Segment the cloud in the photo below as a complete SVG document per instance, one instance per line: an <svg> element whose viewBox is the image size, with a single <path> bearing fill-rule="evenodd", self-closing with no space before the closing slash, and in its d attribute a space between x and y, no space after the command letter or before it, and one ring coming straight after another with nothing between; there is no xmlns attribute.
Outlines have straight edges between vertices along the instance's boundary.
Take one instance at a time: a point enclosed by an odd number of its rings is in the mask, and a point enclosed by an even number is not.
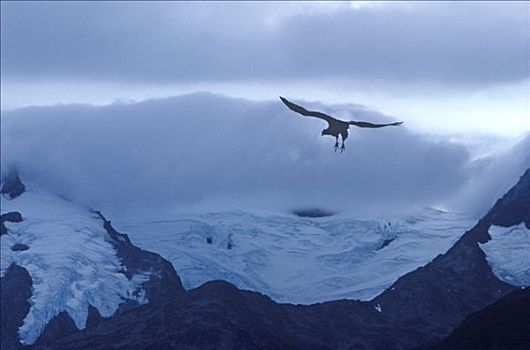
<svg viewBox="0 0 530 350"><path fill-rule="evenodd" d="M404 83L412 81L455 86L469 86L519 81L528 77L529 18L526 3L404 3L359 7L339 4L269 3L250 4L244 3L123 3L119 2L87 3L21 3L2 2L2 75L7 79L50 80L86 80L149 83L310 80L332 79L341 80L376 80L386 85L389 81Z"/></svg>
<svg viewBox="0 0 530 350"><path fill-rule="evenodd" d="M333 152L334 138L319 137L325 126L322 121L297 115L286 109L279 101L253 102L203 93L131 104L114 104L106 106L70 105L25 108L2 113L2 174L16 166L24 178L75 200L116 214L135 209L155 211L163 207L185 210L193 206L208 206L215 202L218 209L256 209L278 211L307 207L316 207L360 213L432 205L446 201L460 193L468 184L470 156L465 146L443 141L431 141L402 127L375 130L352 129L343 155ZM336 105L331 107L305 102L307 106L330 112L345 118L378 122L392 120L385 115L358 105Z"/></svg>
<svg viewBox="0 0 530 350"><path fill-rule="evenodd" d="M468 177L466 185L461 193L451 200L453 208L460 210L465 210L476 216L480 217L494 206L496 200L500 198L512 187L516 184L520 177L530 166L530 131L518 138L509 145L499 151L471 160L467 166Z"/></svg>

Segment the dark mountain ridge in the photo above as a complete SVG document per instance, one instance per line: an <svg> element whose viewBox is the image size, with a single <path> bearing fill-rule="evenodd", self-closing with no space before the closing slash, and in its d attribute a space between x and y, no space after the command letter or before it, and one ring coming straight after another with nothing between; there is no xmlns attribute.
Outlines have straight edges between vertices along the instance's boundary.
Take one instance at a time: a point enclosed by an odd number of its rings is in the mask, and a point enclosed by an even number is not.
<svg viewBox="0 0 530 350"><path fill-rule="evenodd" d="M530 349L530 287L525 289L517 290L503 297L484 309L467 316L460 326L453 331L447 338L438 344L429 348L436 350L471 349L513 349L526 350Z"/></svg>
<svg viewBox="0 0 530 350"><path fill-rule="evenodd" d="M39 341L30 348L35 349L263 349L403 349L429 346L448 336L469 314L481 310L517 288L498 279L492 272L478 243L490 240L488 230L491 225L510 226L523 222L529 227L530 170L527 170L516 185L471 229L464 234L452 248L426 265L401 277L389 288L369 302L342 300L311 305L279 304L259 293L241 290L226 282L213 281L184 293L175 272L168 272L164 282L154 290L162 291L149 304L124 308L108 319L98 318L81 331L76 329L66 332L50 332L51 322ZM133 265L138 259L125 236L116 232L105 218L101 216L108 234L117 237L116 246L119 253L120 245L124 244L131 250L120 253L124 262ZM166 261L149 258L145 255L145 262L169 268Z"/></svg>
<svg viewBox="0 0 530 350"><path fill-rule="evenodd" d="M387 313L393 319L408 323L412 326L418 322L418 316L423 315L421 322L422 326L431 336L442 337L459 325L466 315L482 308L517 288L498 279L493 273L486 260L484 252L480 249L478 243L485 243L491 239L488 231L491 225L507 227L523 223L530 228L530 170L528 168L515 186L511 188L475 226L464 234L446 253L437 257L429 264L403 276L392 286L374 299Z"/></svg>

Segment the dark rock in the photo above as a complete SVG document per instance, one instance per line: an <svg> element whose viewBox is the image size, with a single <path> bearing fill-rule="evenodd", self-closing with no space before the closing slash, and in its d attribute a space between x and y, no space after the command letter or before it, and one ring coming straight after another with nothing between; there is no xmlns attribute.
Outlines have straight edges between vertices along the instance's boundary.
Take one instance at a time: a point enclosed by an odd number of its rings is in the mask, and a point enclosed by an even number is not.
<svg viewBox="0 0 530 350"><path fill-rule="evenodd" d="M130 279L137 273L146 273L150 275L150 279L141 285L146 292L148 304L177 299L186 293L177 274L172 265L157 254L142 250L133 245L127 235L116 231L110 222L99 212L95 212L103 222L103 226L109 235L112 243L116 250L117 254L125 268L124 274ZM58 339L65 338L74 334L86 332L106 321L93 306L89 306L89 312L85 330L81 331L76 328L74 323L65 311L52 318L32 348L52 350L53 349L63 349L56 344ZM127 300L121 304L113 317L117 318L123 314L128 314L130 311L143 306L132 300Z"/></svg>
<svg viewBox="0 0 530 350"><path fill-rule="evenodd" d="M524 222L526 227L530 229L530 169L527 169L523 176L520 179L516 186L510 189L501 199L497 201L495 205L486 216L484 220L489 223L501 226L508 227Z"/></svg>
<svg viewBox="0 0 530 350"><path fill-rule="evenodd" d="M17 349L21 346L18 340L18 329L22 324L25 317L29 311L30 307L29 299L31 296L32 280L27 270L17 265L13 264L8 267L4 276L0 280L0 348L3 350L8 350Z"/></svg>
<svg viewBox="0 0 530 350"><path fill-rule="evenodd" d="M508 191L476 225L462 236L448 252L435 258L431 263L398 279L391 287L375 298L374 302L380 304L385 314L393 320L400 320L401 325L422 333L424 335L416 335L416 339L424 338L425 344L433 343L438 339L446 337L468 314L480 310L517 288L499 280L493 273L485 258L485 255L478 245L491 239L488 232L491 225L516 225L524 222L528 227L530 223L529 218L530 170L527 170L514 187Z"/></svg>
<svg viewBox="0 0 530 350"><path fill-rule="evenodd" d="M14 223L22 222L22 216L19 212L13 211L15 212L11 212L5 213L0 215L0 220L3 222L16 222Z"/></svg>
<svg viewBox="0 0 530 350"><path fill-rule="evenodd" d="M17 197L22 194L25 190L25 186L21 181L18 175L18 172L13 172L4 179L1 191L0 192L7 195L12 199Z"/></svg>
<svg viewBox="0 0 530 350"><path fill-rule="evenodd" d="M133 245L127 235L119 232L115 230L110 221L105 218L100 212L96 212L103 221L104 228L112 239L113 244L122 263L126 268L125 275L130 279L137 273L153 272L149 280L141 284L146 292L146 297L151 301L165 296L170 297L177 297L185 293L181 281L171 263L164 259L158 254L143 250Z"/></svg>
<svg viewBox="0 0 530 350"><path fill-rule="evenodd" d="M206 239L206 243L208 244L212 244L213 241L211 237L207 237Z"/></svg>
<svg viewBox="0 0 530 350"><path fill-rule="evenodd" d="M314 208L310 208L308 209L296 209L292 211L293 214L299 217L307 217L312 218L327 217L335 215L335 213L333 212L322 209Z"/></svg>
<svg viewBox="0 0 530 350"><path fill-rule="evenodd" d="M408 347L412 347L433 342L448 335L469 313L480 310L516 288L494 277L482 251L475 242L468 245L462 240L454 245L446 254L438 256L430 263L398 279L391 287L375 298L373 302L380 305L386 317L393 323L400 323L401 327L410 329L402 335L401 341Z"/></svg>
<svg viewBox="0 0 530 350"><path fill-rule="evenodd" d="M227 249L229 249L229 250L233 248L234 245L232 240L232 236L230 233L228 236Z"/></svg>
<svg viewBox="0 0 530 350"><path fill-rule="evenodd" d="M63 311L50 320L42 334L33 345L33 347L52 350L57 348L55 346L56 339L79 331L75 325L74 321L69 316L66 312ZM86 324L86 328L89 329L101 323L104 319L99 313L96 308L91 305L89 305L88 315ZM125 301L126 307L120 304L120 312L122 312L136 306L130 305L135 303L131 301Z"/></svg>
<svg viewBox="0 0 530 350"><path fill-rule="evenodd" d="M452 332L450 336L440 343L429 347L431 349L445 350L460 349L530 349L530 288L521 290L517 290L505 296L484 309L468 316L461 325Z"/></svg>
<svg viewBox="0 0 530 350"><path fill-rule="evenodd" d="M316 316L320 312L316 309L313 316L311 308L277 304L260 293L241 291L228 283L220 281L213 281L193 290L184 297L163 303L148 304L120 316L121 323L105 320L95 328L58 340L56 344L57 348L80 349L107 349L110 343L116 349L308 349L336 349L331 333L328 340L323 336L330 331L321 331ZM343 328L336 328L335 333L353 331L351 336L345 337L364 338L361 331L366 329L356 311L364 306L360 303L351 302L348 308L341 312L341 316L350 315L344 319ZM384 341L377 339L360 340L360 343L384 344ZM343 309L343 305L336 305L333 312ZM307 323L299 321L301 316L307 318ZM348 322L353 318L358 318L357 322ZM325 320L327 313L321 316Z"/></svg>
<svg viewBox="0 0 530 350"><path fill-rule="evenodd" d="M6 234L9 232L4 224L4 222L20 222L22 221L22 217L20 213L18 212L7 212L9 213L1 214L0 217L0 235Z"/></svg>
<svg viewBox="0 0 530 350"><path fill-rule="evenodd" d="M474 233L476 234L467 238L478 241L483 244L491 239L488 230L490 225L496 225L506 227L510 227L522 223L530 230L530 169L527 169L521 177L516 185L509 190L502 198L498 200L493 207L483 219L481 219L478 225L483 229Z"/></svg>
<svg viewBox="0 0 530 350"><path fill-rule="evenodd" d="M56 339L62 336L75 333L78 330L74 322L67 313L65 310L54 317L49 321L41 335L37 340L34 345L36 347L53 349L54 343Z"/></svg>
<svg viewBox="0 0 530 350"><path fill-rule="evenodd" d="M389 239L385 239L382 244L377 250L380 250L387 246L393 241L394 241L395 238L391 238Z"/></svg>
<svg viewBox="0 0 530 350"><path fill-rule="evenodd" d="M11 248L12 251L24 251L29 249L29 247L27 245L18 243L14 245Z"/></svg>

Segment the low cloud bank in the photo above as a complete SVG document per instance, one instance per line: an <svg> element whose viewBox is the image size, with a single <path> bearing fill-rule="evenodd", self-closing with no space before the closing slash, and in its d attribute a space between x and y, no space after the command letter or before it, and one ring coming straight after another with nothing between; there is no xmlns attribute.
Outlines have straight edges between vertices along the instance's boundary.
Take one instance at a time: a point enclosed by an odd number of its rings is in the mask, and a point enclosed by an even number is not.
<svg viewBox="0 0 530 350"><path fill-rule="evenodd" d="M406 126L376 130L352 129L343 154L333 153L333 137L319 137L326 124L318 119L302 117L291 112L279 101L255 102L201 93L165 99L151 100L133 104L116 104L100 107L85 105L69 105L27 108L2 113L2 176L16 166L23 177L74 200L103 209L116 215L134 211L154 211L170 207L175 211L190 208L290 210L296 208L324 208L331 211L364 213L385 210L404 210L415 207L448 204L472 212L491 205L497 194L490 191L492 185L480 180L485 176L492 181L498 174L502 184L515 182L522 170L530 164L527 148L519 146L517 158L498 159L494 157L473 161L464 145L448 142L433 141L407 130ZM318 108L344 118L380 122L393 119L358 105L335 106L331 108L312 103L304 103L309 107Z"/></svg>
<svg viewBox="0 0 530 350"><path fill-rule="evenodd" d="M504 149L493 154L475 159L468 164L465 171L469 174L465 185L462 190L454 199L450 201L451 205L455 210L466 211L478 217L482 216L486 212L494 205L495 201L503 196L509 189L515 185L526 169L530 168L530 132L518 138L512 143L511 147L504 147Z"/></svg>

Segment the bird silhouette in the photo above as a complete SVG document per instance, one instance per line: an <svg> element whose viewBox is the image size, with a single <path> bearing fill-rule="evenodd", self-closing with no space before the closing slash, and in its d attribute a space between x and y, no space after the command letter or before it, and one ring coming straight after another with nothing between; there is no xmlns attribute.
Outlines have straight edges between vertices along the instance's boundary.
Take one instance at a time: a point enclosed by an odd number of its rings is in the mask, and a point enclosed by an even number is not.
<svg viewBox="0 0 530 350"><path fill-rule="evenodd" d="M340 149L341 154L345 149L345 141L348 137L348 130L351 124L352 125L362 128L379 128L389 126L399 126L404 122L397 122L385 124L378 124L362 121L343 121L321 112L315 111L308 111L303 107L289 101L280 95L280 98L285 105L291 110L305 116L316 117L324 120L328 123L328 127L322 131L321 136L330 135L335 137L336 141L334 147L336 152L340 144L338 140L340 134L342 141Z"/></svg>

